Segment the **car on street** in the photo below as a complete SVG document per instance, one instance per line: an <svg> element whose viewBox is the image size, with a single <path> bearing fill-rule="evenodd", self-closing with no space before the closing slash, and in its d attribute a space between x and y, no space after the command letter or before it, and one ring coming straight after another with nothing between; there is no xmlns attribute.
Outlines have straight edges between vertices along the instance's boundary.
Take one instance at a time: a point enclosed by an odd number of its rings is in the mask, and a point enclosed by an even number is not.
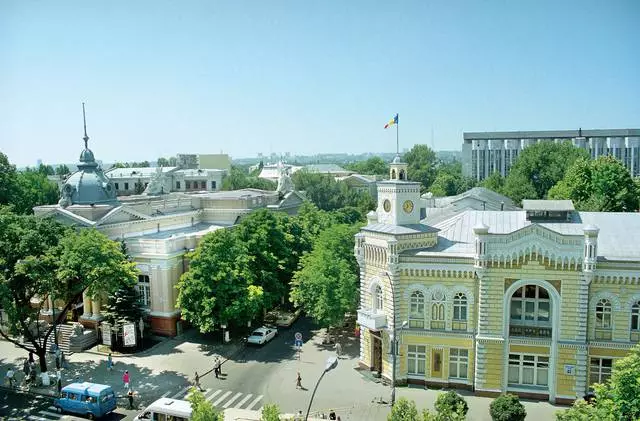
<svg viewBox="0 0 640 421"><path fill-rule="evenodd" d="M263 345L273 339L277 334L277 329L272 327L266 327L265 326L255 329L247 339L247 343L252 344L259 345Z"/></svg>

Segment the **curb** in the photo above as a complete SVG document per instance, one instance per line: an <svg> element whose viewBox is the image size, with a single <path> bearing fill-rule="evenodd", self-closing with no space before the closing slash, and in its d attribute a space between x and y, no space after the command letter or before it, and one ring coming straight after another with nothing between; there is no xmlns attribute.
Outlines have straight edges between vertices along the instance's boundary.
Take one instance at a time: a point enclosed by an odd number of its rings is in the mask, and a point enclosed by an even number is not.
<svg viewBox="0 0 640 421"><path fill-rule="evenodd" d="M0 386L0 390L7 392L12 392L18 394L25 394L35 396L40 396L52 399L56 398L56 394L49 394L30 390L25 390L17 388L11 388L4 386Z"/></svg>

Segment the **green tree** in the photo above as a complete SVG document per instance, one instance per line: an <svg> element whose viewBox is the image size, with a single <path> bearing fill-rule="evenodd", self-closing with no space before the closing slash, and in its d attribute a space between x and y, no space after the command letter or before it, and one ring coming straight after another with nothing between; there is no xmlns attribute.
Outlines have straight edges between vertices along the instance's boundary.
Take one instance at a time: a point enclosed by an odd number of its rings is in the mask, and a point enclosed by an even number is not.
<svg viewBox="0 0 640 421"><path fill-rule="evenodd" d="M51 165L43 164L42 163L38 166L37 171L38 172L46 176L49 175L53 175L55 174L55 170L54 169Z"/></svg>
<svg viewBox="0 0 640 421"><path fill-rule="evenodd" d="M127 163L117 162L113 164L112 168L128 168L131 166Z"/></svg>
<svg viewBox="0 0 640 421"><path fill-rule="evenodd" d="M453 391L449 391L444 393L439 394L434 405L435 408L438 413L443 413L452 414L456 412L459 406L461 409L462 415L466 416L468 409L468 405L464 398L458 394Z"/></svg>
<svg viewBox="0 0 640 421"><path fill-rule="evenodd" d="M355 172L359 174L374 175L379 175L384 176L389 174L389 165L381 158L377 156L368 159L364 161L355 162L351 163L345 165L345 169Z"/></svg>
<svg viewBox="0 0 640 421"><path fill-rule="evenodd" d="M364 214L375 207L375 203L369 193L352 189L345 183L336 181L331 175L301 170L293 174L292 180L297 191L304 191L308 199L316 205L320 209L329 211L339 209L348 206L356 207Z"/></svg>
<svg viewBox="0 0 640 421"><path fill-rule="evenodd" d="M291 283L291 290L290 299L296 306L300 307L318 323L322 326L331 326L336 325L342 321L346 312L354 312L358 303L358 267L353 254L353 237L358 232L359 226L335 225L322 232L314 243L312 251L300 258L300 269L295 273Z"/></svg>
<svg viewBox="0 0 640 421"><path fill-rule="evenodd" d="M139 195L143 193L146 187L145 185L140 178L135 182L134 187L134 194Z"/></svg>
<svg viewBox="0 0 640 421"><path fill-rule="evenodd" d="M490 414L493 421L524 421L526 417L526 410L519 400L518 396L511 394L502 394L493 400L490 405Z"/></svg>
<svg viewBox="0 0 640 421"><path fill-rule="evenodd" d="M423 145L417 144L408 152L404 155L404 159L408 166L408 180L420 182L422 186L421 190L426 191L430 188L436 176L436 165L437 159L434 151L430 149L427 145Z"/></svg>
<svg viewBox="0 0 640 421"><path fill-rule="evenodd" d="M434 196L453 196L464 192L475 186L475 182L472 178L464 176L462 173L462 166L460 162L454 160L454 162L443 164L442 162L437 169L437 174L434 181L428 190L433 193Z"/></svg>
<svg viewBox="0 0 640 421"><path fill-rule="evenodd" d="M298 222L302 228L305 235L306 235L313 241L318 237L320 233L332 225L333 225L334 221L332 214L318 208L313 202L305 201L299 209L298 214L294 217Z"/></svg>
<svg viewBox="0 0 640 421"><path fill-rule="evenodd" d="M14 215L4 210L0 214L0 226L2 242L2 271L0 287L0 302L8 317L9 334L0 331L0 335L23 349L29 349L16 336L21 335L34 349L39 358L41 370L47 371L45 355L47 343L53 330L53 324L45 328L37 321L44 304L50 297L55 307L61 310L56 317L55 325L66 319L66 313L85 293L92 297L99 297L112 292L124 285L133 284L136 278L135 264L129 262L121 252L119 245L94 229L71 231L47 219ZM38 303L35 307L30 303Z"/></svg>
<svg viewBox="0 0 640 421"><path fill-rule="evenodd" d="M56 175L62 176L70 174L71 172L69 168L66 164L61 164L56 167L55 172Z"/></svg>
<svg viewBox="0 0 640 421"><path fill-rule="evenodd" d="M275 404L265 404L262 408L260 421L280 421L280 415L281 415L279 407Z"/></svg>
<svg viewBox="0 0 640 421"><path fill-rule="evenodd" d="M499 172L495 171L486 178L480 183L481 186L486 188L495 192L501 193L503 190L505 180L503 176Z"/></svg>
<svg viewBox="0 0 640 421"><path fill-rule="evenodd" d="M549 197L556 199L571 199L578 210L604 212L620 212L637 210L639 205L638 198L639 191L629 172L620 161L610 156L602 156L595 160L579 159L567 170L563 179L558 182L549 192Z"/></svg>
<svg viewBox="0 0 640 421"><path fill-rule="evenodd" d="M4 153L0 152L0 205L11 204L16 190L16 180L17 176L16 167L9 162L8 157Z"/></svg>
<svg viewBox="0 0 640 421"><path fill-rule="evenodd" d="M582 399L578 399L570 408L556 412L556 421L591 421L595 420L606 421L616 421L621 418L613 418L612 414L608 413L595 405L596 404L590 404Z"/></svg>
<svg viewBox="0 0 640 421"><path fill-rule="evenodd" d="M15 191L11 201L16 212L26 214L32 213L35 206L55 204L59 198L59 190L57 185L53 182L49 181L47 177L44 173L32 171L26 171L17 174L16 180Z"/></svg>
<svg viewBox="0 0 640 421"><path fill-rule="evenodd" d="M578 158L588 158L588 152L584 149L575 147L570 143L539 142L523 150L511 168L505 180L504 193L519 204L522 199L544 199L551 188L563 178L566 171Z"/></svg>
<svg viewBox="0 0 640 421"><path fill-rule="evenodd" d="M192 421L224 421L224 417L223 414L216 410L212 403L205 399L204 394L194 387L192 387L186 399L191 403L192 413L190 419Z"/></svg>
<svg viewBox="0 0 640 421"><path fill-rule="evenodd" d="M161 157L157 159L156 164L159 167L169 167L170 165L169 161L167 158Z"/></svg>
<svg viewBox="0 0 640 421"><path fill-rule="evenodd" d="M392 408L390 413L387 418L388 421L420 421L420 416L416 407L415 402L407 400L406 398L402 397L397 400Z"/></svg>
<svg viewBox="0 0 640 421"><path fill-rule="evenodd" d="M233 164L228 174L223 178L222 189L226 191L237 190L248 188L251 188L270 191L276 191L277 184L270 180L249 176L246 171L239 167L234 165Z"/></svg>
<svg viewBox="0 0 640 421"><path fill-rule="evenodd" d="M187 255L190 261L189 270L182 275L177 286L178 292L177 307L181 309L183 317L197 327L202 333L214 331L216 324L235 322L239 325L244 325L255 317L263 306L263 288L254 284L255 277L250 268L250 255L246 244L239 241L234 229L220 229L205 236L193 252Z"/></svg>

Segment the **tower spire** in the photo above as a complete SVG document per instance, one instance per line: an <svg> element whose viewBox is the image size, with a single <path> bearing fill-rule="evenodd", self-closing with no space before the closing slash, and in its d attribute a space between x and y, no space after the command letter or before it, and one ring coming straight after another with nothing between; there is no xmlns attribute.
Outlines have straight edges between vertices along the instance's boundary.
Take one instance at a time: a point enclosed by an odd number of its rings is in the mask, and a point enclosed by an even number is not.
<svg viewBox="0 0 640 421"><path fill-rule="evenodd" d="M83 138L85 145L85 149L88 149L88 142L89 138L87 134L86 125L85 105L84 101L82 104L83 112L84 133L84 137Z"/></svg>

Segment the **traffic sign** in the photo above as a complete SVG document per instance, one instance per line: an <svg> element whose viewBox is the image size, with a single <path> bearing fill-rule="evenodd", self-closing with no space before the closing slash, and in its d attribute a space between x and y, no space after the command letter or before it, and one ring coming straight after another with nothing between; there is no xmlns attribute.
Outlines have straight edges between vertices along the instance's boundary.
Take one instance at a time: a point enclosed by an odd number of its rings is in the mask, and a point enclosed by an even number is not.
<svg viewBox="0 0 640 421"><path fill-rule="evenodd" d="M295 338L297 341L301 341L302 339L302 334L300 332L296 332L295 334Z"/></svg>

